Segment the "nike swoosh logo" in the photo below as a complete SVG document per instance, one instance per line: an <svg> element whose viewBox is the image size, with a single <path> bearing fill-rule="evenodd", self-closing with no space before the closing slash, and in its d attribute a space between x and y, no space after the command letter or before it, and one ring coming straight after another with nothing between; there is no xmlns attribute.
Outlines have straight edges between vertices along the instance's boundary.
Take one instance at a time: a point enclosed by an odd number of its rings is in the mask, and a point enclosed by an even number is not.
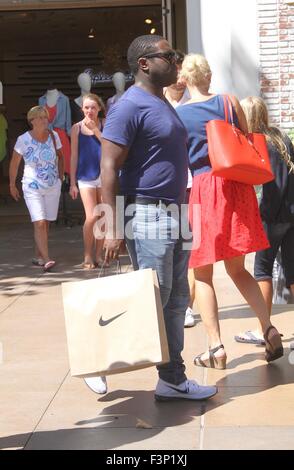
<svg viewBox="0 0 294 470"><path fill-rule="evenodd" d="M189 390L188 389L182 390L177 389L179 388L173 387L170 385L169 384L169 388L170 388L176 391L184 394L188 394L189 392Z"/></svg>
<svg viewBox="0 0 294 470"><path fill-rule="evenodd" d="M107 320L103 320L101 315L99 321L99 325L101 326L105 326L109 324L127 312L128 311L125 311Z"/></svg>

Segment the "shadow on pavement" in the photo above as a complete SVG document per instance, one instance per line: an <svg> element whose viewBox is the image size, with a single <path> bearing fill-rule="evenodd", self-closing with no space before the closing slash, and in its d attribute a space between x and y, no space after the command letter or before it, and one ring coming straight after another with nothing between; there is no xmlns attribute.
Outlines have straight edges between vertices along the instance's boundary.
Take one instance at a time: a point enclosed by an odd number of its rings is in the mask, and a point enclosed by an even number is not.
<svg viewBox="0 0 294 470"><path fill-rule="evenodd" d="M293 377L285 367L281 368L277 362L256 367L248 370L231 373L216 382L220 392L210 400L197 402L183 401L160 403L155 402L153 398L153 391L116 390L102 397L97 401L108 404L97 417L89 420L83 420L76 423L77 429L60 429L52 431L38 431L31 433L12 435L0 438L0 449L15 448L40 449L116 449L132 443L142 442L155 436L168 427L180 426L189 423L195 418L223 406L239 397L259 394L263 392L288 383L292 383L289 377ZM229 365L233 367L257 358L255 354L249 354L232 361ZM136 429L136 416L150 424L157 423L152 429ZM252 387L252 376L259 377L260 384L255 382ZM196 442L196 425L190 429L195 435ZM181 448L181 438L179 429L179 448ZM117 400L124 400L117 403L112 403Z"/></svg>
<svg viewBox="0 0 294 470"><path fill-rule="evenodd" d="M0 449L9 449L22 448L26 450L35 449L113 449L137 442L143 442L159 434L167 427L181 426L190 422L196 417L200 417L205 411L205 402L182 402L156 403L153 397L154 391L117 390L98 400L105 402L114 401L118 399L124 399L124 401L106 406L96 418L75 423L78 428L74 429L60 429L52 431L37 431L33 433L19 434L0 438ZM152 429L136 429L136 417L148 423L157 423ZM195 434L195 444L197 440L195 428L191 426L191 432ZM179 448L181 448L181 441L179 437ZM143 443L142 448L146 448ZM96 424L98 426L90 426ZM80 426L88 426L83 428Z"/></svg>

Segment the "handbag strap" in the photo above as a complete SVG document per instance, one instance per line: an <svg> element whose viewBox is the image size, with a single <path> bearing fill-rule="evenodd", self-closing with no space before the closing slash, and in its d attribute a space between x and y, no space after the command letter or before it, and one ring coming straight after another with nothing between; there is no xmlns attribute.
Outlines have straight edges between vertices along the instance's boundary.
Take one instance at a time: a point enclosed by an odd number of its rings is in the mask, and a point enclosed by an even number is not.
<svg viewBox="0 0 294 470"><path fill-rule="evenodd" d="M225 121L228 122L229 122L229 117L232 124L232 125L236 125L234 123L233 113L233 109L231 101L228 95L222 95L224 107L225 117Z"/></svg>
<svg viewBox="0 0 294 470"><path fill-rule="evenodd" d="M224 105L225 119L226 122L229 122L229 118L230 116L231 123L234 131L236 132L236 130L233 115L233 108L232 103L229 96L227 95L222 95ZM248 142L253 148L263 163L265 161L263 157L250 138L248 134L246 137Z"/></svg>
<svg viewBox="0 0 294 470"><path fill-rule="evenodd" d="M57 147L55 137L53 131L52 131L48 129L49 135L50 135L53 142L54 148L57 156Z"/></svg>

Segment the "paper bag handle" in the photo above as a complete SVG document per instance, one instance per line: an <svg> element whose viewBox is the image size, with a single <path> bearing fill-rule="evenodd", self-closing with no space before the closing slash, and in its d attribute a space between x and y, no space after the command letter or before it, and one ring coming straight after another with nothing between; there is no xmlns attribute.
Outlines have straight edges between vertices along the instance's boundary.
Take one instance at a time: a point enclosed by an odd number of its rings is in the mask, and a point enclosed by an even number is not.
<svg viewBox="0 0 294 470"><path fill-rule="evenodd" d="M100 278L101 277L103 272L105 272L107 266L106 265L106 261L104 260L102 265L100 269L98 274L98 278ZM117 258L116 274L120 274L122 273L121 264L120 260L118 259Z"/></svg>

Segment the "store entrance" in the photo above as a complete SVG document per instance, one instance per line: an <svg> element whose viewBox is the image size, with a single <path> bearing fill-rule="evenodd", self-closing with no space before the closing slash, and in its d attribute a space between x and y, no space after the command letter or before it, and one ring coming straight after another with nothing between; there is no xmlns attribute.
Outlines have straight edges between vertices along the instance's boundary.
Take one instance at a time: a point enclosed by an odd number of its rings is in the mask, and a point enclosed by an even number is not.
<svg viewBox="0 0 294 470"><path fill-rule="evenodd" d="M151 33L162 34L162 17L161 0L146 1L147 5L91 8L63 8L51 9L45 8L38 10L33 7L33 2L22 3L24 10L16 8L4 11L5 5L1 2L0 21L0 80L3 85L3 104L0 103L0 143L2 147L0 166L0 198L8 192L8 174L9 162L17 137L27 130L26 113L31 107L38 104L40 97L44 95L47 89L54 87L66 96L71 104L80 94L80 89L77 83L77 76L86 70L92 77L92 92L96 93L105 101L115 93L111 78L115 72L120 71L126 75L126 88L132 83L126 59L126 52L129 44L137 36ZM73 118L72 114L66 117L64 125L66 133ZM128 3L119 1L111 4ZM82 2L85 6L91 2ZM26 9L29 4L32 9ZM35 7L39 2L35 2Z"/></svg>
<svg viewBox="0 0 294 470"><path fill-rule="evenodd" d="M136 36L150 33L152 28L155 34L162 34L162 17L161 0L147 1L147 5L106 7L95 8L31 9L0 11L0 79L3 84L3 100L5 116L8 123L9 155L12 150L17 136L27 130L26 115L28 108L38 104L39 98L53 85L71 100L80 95L77 78L80 73L86 71L92 75L92 92L97 93L105 100L115 92L111 80L113 73L121 70L125 75L128 87L131 83L126 57L127 47ZM112 2L112 4L121 4L124 2ZM144 20L151 19L151 23Z"/></svg>

